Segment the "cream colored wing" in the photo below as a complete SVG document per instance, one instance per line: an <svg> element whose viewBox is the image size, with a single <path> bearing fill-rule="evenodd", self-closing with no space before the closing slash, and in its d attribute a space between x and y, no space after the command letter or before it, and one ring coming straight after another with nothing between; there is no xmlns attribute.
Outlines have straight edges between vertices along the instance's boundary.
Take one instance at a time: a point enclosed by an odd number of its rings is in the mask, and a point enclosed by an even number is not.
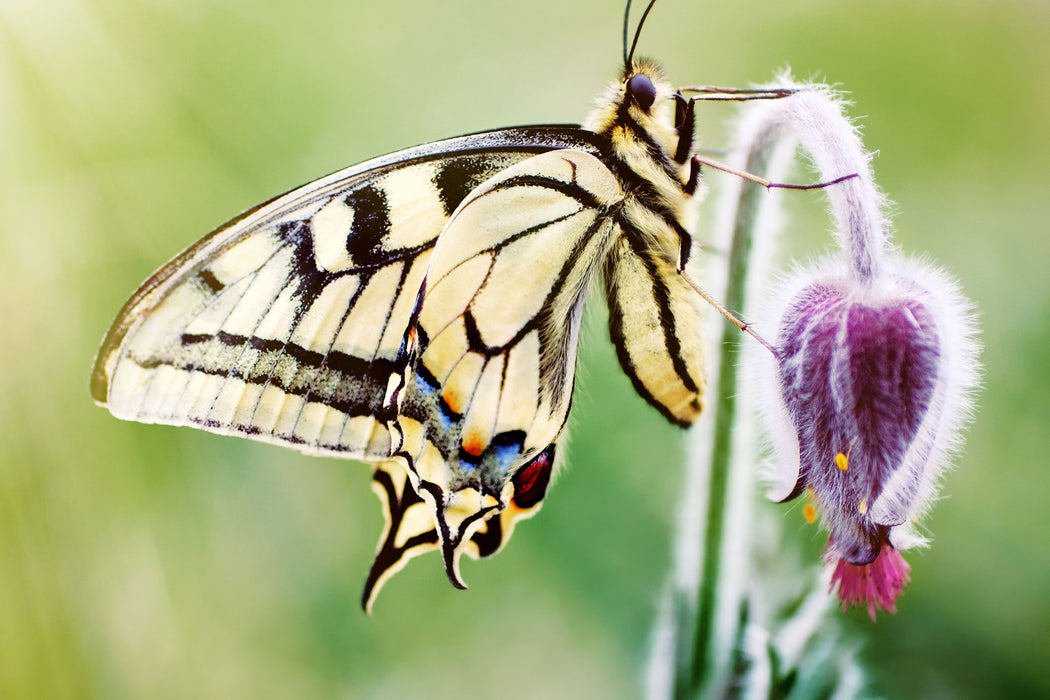
<svg viewBox="0 0 1050 700"><path fill-rule="evenodd" d="M668 260L646 247L640 239L630 235L623 235L617 242L608 259L604 277L609 311L610 333L622 367L631 380L637 392L673 423L686 428L698 419L703 407L703 392L705 388L705 369L701 344L700 298Z"/></svg>
<svg viewBox="0 0 1050 700"><path fill-rule="evenodd" d="M394 457L404 466L414 490L430 506L450 581L463 587L457 566L461 553L483 556L496 552L509 537L515 520L539 509L552 470L556 443L564 428L570 404L583 298L591 280L597 275L617 231L616 214L623 196L618 180L597 158L585 152L564 150L537 155L501 172L474 191L458 208L434 248L407 349L404 385L395 387L392 398L399 407L392 431Z"/></svg>
<svg viewBox="0 0 1050 700"><path fill-rule="evenodd" d="M386 422L393 417L383 402L435 241L452 211L472 189L493 174L538 152L564 147L587 147L578 129L570 127L534 127L486 133L430 144L355 166L285 194L229 222L167 264L138 290L117 317L98 354L92 380L92 395L120 418L193 427L292 446L307 452L381 459L390 455Z"/></svg>
<svg viewBox="0 0 1050 700"><path fill-rule="evenodd" d="M372 487L382 503L385 524L361 598L362 607L369 613L382 586L412 558L440 548L440 542L433 509L415 490L404 467L397 461L378 462L374 470ZM465 552L474 559L491 556L500 550L509 538L518 519L530 517L537 512L546 492L553 470L554 449L553 445L514 473L511 483L513 495L505 508L497 513L484 511L481 525L474 530L469 539L461 543L454 558ZM476 496L476 489L465 489L460 495L467 493Z"/></svg>

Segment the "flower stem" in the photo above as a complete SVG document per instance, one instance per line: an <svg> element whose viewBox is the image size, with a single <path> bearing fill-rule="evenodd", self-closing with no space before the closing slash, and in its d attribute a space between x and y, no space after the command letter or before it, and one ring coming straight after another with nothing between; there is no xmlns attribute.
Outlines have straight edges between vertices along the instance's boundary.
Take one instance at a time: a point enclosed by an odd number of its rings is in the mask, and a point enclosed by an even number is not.
<svg viewBox="0 0 1050 700"><path fill-rule="evenodd" d="M755 463L755 430L751 420L751 406L741 406L747 395L737 373L748 338L735 326L723 322L711 383L713 422L703 444L697 439L691 467L696 488L689 493L686 507L702 513L697 545L701 555L693 581L696 597L682 595L676 607L680 614L692 609L690 636L678 631L673 695L677 699L718 696L731 687L738 673L747 613L747 597L752 591L748 573L753 545L751 506ZM778 180L800 140L824 178L837 181L825 190L832 202L833 216L842 217L846 207L834 205L844 195L830 190L851 188L854 200L858 191L874 205L855 226L862 231L842 242L857 252L851 262L869 276L878 268L882 254L880 198L872 185L869 166L862 156L854 156L841 142L851 145L856 135L844 120L845 131L819 111L826 96L809 91L764 104L742 128L747 153L740 169ZM727 207L727 279L721 299L728 310L747 310L749 291L764 277L768 261L773 257L777 228L768 189L752 182L738 182ZM823 141L830 132L835 134L833 148ZM686 607L681 601L696 602Z"/></svg>
<svg viewBox="0 0 1050 700"><path fill-rule="evenodd" d="M715 397L714 423L706 458L706 489L694 496L707 500L701 506L705 516L702 524L701 557L690 655L685 666L678 669L675 698L690 698L718 694L733 674L734 650L739 648L742 626L747 563L751 546L747 523L752 484L749 472L732 465L740 461L741 432L748 429L738 420L739 396L737 365L747 337L729 322L722 324L718 353L716 380L711 388ZM735 202L730 235L727 282L722 296L726 307L732 310L746 308L753 248L763 207L768 197L765 188L751 183L741 183ZM749 152L745 167L748 172L768 172L776 149L773 142ZM704 461L705 455L693 457L695 462Z"/></svg>

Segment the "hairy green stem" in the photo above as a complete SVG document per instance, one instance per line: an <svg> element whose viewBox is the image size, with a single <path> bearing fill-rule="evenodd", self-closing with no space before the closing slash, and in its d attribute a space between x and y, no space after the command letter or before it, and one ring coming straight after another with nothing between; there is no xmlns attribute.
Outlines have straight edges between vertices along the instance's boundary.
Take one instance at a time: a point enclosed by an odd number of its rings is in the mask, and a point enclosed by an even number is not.
<svg viewBox="0 0 1050 700"><path fill-rule="evenodd" d="M832 689L858 688L864 677L833 624L828 624L826 582L798 567L797 579L778 561L776 524L759 525L763 512L753 509L755 471L760 460L753 417L766 398L759 391L775 391L776 380L763 374L772 365L761 346L733 324L725 323L710 332L720 340L711 361L710 406L693 433L674 573L656 633L650 671L650 697L682 699L736 697L807 696L807 685L817 696ZM859 276L874 275L885 259L883 200L873 182L868 157L855 130L842 113L842 102L824 85L800 86L791 96L755 107L739 124L737 139L746 148L744 162L732 166L776 180L781 177L798 145L810 158L824 182L838 241ZM720 244L728 254L724 269L709 270L711 280L724 272L727 282L709 281L713 294L730 310L749 313L749 296L767 275L776 245L778 223L769 211L775 198L753 182L737 182L724 202ZM745 357L749 368L747 384L740 378ZM779 79L792 84L789 74Z"/></svg>
<svg viewBox="0 0 1050 700"><path fill-rule="evenodd" d="M745 342L753 342L735 326L726 322L718 345L717 398L712 407L715 414L703 513L700 567L690 654L685 668L678 668L675 697L684 699L716 694L732 674L733 650L739 648L744 601L743 581L727 569L746 566L751 539L745 527L740 527L740 514L731 512L731 505L750 498L750 480L734 483L733 474L735 436L738 426L738 379L737 366ZM768 195L764 188L752 183L742 183L736 202L728 259L728 279L723 297L726 308L738 310L747 307L748 274L761 210ZM768 172L774 148L759 147L750 153L745 168L751 172Z"/></svg>

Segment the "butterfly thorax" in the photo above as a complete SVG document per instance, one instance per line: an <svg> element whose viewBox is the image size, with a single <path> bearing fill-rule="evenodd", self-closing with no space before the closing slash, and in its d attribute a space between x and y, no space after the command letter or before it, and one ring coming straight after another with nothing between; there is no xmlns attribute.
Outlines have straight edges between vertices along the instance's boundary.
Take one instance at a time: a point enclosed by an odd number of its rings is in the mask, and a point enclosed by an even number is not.
<svg viewBox="0 0 1050 700"><path fill-rule="evenodd" d="M620 180L625 193L621 222L626 235L640 237L645 248L655 251L678 269L684 268L691 248L692 231L701 197L691 165L692 145L692 126L677 125L673 88L660 66L651 61L643 59L634 63L621 79L611 84L582 125L607 140L609 152L606 156L610 168Z"/></svg>

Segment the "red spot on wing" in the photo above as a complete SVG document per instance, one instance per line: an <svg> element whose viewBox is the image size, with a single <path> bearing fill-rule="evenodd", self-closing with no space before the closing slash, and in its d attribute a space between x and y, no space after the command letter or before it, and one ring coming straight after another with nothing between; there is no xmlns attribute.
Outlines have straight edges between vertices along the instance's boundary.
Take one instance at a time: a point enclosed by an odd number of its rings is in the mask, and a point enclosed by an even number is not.
<svg viewBox="0 0 1050 700"><path fill-rule="evenodd" d="M545 496L549 483L553 465L553 444L516 472L512 480L514 488L513 504L522 509L530 508L540 503Z"/></svg>

